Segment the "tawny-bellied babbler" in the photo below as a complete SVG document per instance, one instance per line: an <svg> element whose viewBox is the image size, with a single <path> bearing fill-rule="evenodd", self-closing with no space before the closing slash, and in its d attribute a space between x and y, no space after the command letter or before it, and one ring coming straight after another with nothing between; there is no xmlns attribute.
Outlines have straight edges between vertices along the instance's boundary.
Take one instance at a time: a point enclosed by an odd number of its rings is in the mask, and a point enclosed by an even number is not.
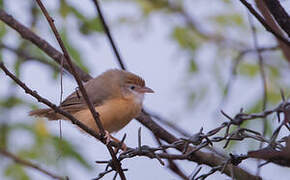
<svg viewBox="0 0 290 180"><path fill-rule="evenodd" d="M153 93L153 90L145 86L145 81L140 77L132 73L121 70L113 69L105 72L99 76L88 81L84 86L91 101L95 105L95 110L99 113L101 121L107 133L115 132L119 130L129 123L134 118L141 112L144 95L146 93ZM70 113L77 119L93 130L100 132L85 101L80 92L78 90L70 95L61 103L60 107L61 109ZM31 116L46 117L50 120L56 120L63 119L68 120L65 117L57 113L52 109L40 109L29 112Z"/></svg>

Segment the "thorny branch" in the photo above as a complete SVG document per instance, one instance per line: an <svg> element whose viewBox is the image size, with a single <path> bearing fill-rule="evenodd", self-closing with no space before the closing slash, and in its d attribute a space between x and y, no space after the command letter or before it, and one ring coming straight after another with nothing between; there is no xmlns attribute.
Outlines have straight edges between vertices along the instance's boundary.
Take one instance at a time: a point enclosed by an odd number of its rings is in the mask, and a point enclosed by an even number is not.
<svg viewBox="0 0 290 180"><path fill-rule="evenodd" d="M209 173L198 176L196 179L207 177L217 171L224 172L229 164L236 166L245 159L258 157L263 158L271 162L281 165L290 167L290 160L288 156L283 156L280 154L273 156L280 151L286 154L286 148L289 149L289 145L284 146L282 142L287 142L287 138L283 138L279 140L276 139L280 131L282 126L284 126L289 129L290 102L283 101L275 108L259 113L247 114L242 111L232 118L224 112L222 110L222 113L229 121L223 123L218 127L204 134L202 128L200 131L189 138L182 138L171 144L165 145L155 148L150 147L146 145L141 146L141 137L139 133L138 143L138 147L127 151L120 154L119 159L121 161L128 158L132 158L138 156L145 156L152 159L156 159L163 165L162 159L181 160L186 160L193 161L195 153L197 153L203 148L218 142L224 141L225 143L224 148L226 148L230 141L241 141L247 138L257 141L267 143L269 148L271 147L273 154L269 159L261 155L257 151L249 152L249 155L236 155L230 154L229 158L224 159L223 163L214 166ZM273 114L277 114L278 121L280 121L280 116L281 112L285 118L280 125L274 132L271 138L269 139L265 137L260 133L251 129L241 128L240 125L244 122L250 120L267 118L266 117ZM164 150L171 148L177 148L182 146L183 148L182 154L174 154L164 153ZM188 145L194 145L196 148L190 149ZM229 131L233 125L237 128L231 131ZM223 129L224 135L222 136L218 135ZM235 173L232 169L232 176L236 177ZM158 152L163 150L163 153ZM106 161L107 163L111 161Z"/></svg>
<svg viewBox="0 0 290 180"><path fill-rule="evenodd" d="M200 151L199 150L216 142L225 141L225 148L230 140L242 140L245 138L250 138L259 141L267 142L272 147L280 149L284 148L282 139L277 141L274 135L270 140L260 135L260 133L252 130L238 127L245 121L253 119L262 118L274 113L278 113L278 121L280 118L280 113L283 113L285 118L283 122L275 132L277 135L283 125L284 126L289 129L290 110L288 102L285 101L276 108L256 114L247 114L242 111L233 118L222 112L229 120L229 122L224 122L221 126L214 129L205 134L201 131L188 139L178 139L154 122L149 115L145 111L136 119L147 127L158 137L168 143L157 148L152 148L145 145L141 146L141 138L138 139L138 148L128 148L128 151L121 153L118 158L119 161L137 156L144 156L156 159L162 164L162 159L183 160L187 160L195 162L199 164L205 164L213 167L213 171L217 170L225 173L238 179L261 179L257 176L254 176L240 168L235 166L242 160L247 159L243 156L232 156L228 159L218 157L213 154ZM60 64L60 59L65 57L61 53L54 49L52 46L8 15L2 10L0 10L0 19L20 33L24 38L29 40L43 50L50 56ZM88 128L69 114L63 111L53 104L39 96L37 93L31 90L23 83L10 73L4 65L0 63L1 68L15 81L28 93L49 106L57 112L67 117L87 132L97 138L101 136ZM83 81L91 80L91 76L79 69L77 69ZM179 150L182 154L172 154L164 153L165 150L170 148L174 148ZM114 169L113 160L108 161L103 161L103 163L107 163L110 168ZM224 136L214 136L222 130L226 130ZM230 126L237 126L236 130L230 132ZM65 60L65 69L70 70ZM112 172L111 170L105 169L107 171ZM161 153L157 152L159 151L164 151Z"/></svg>

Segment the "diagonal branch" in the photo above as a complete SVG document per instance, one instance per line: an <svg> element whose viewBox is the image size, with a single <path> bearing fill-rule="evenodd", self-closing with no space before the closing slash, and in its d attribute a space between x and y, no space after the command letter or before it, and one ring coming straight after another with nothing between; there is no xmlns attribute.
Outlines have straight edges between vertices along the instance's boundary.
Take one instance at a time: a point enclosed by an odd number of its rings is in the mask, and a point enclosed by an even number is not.
<svg viewBox="0 0 290 180"><path fill-rule="evenodd" d="M63 177L62 177L58 175L56 175L48 171L43 168L42 168L38 165L32 163L26 160L22 159L11 153L5 150L0 148L0 154L4 156L14 160L15 162L24 166L32 168L49 176L54 179L63 180L68 179Z"/></svg>
<svg viewBox="0 0 290 180"><path fill-rule="evenodd" d="M45 52L57 62L61 64L61 58L64 58L62 54L51 46L51 45L31 31L12 17L12 16L8 15L5 11L0 9L0 19L18 32L23 37L31 42L36 45ZM152 120L152 119L147 113L143 112L137 119L138 121L152 131L156 136L170 144L172 144L179 139L164 129ZM207 153L198 151L192 156L191 160L200 164L205 164L212 167L222 164L223 160L222 158L218 157L212 153ZM253 175L239 167L233 167L236 177L242 179L242 178L250 180L259 179L261 178ZM80 74L83 81L88 81L92 77L80 69L79 75ZM231 175L231 167L227 166L225 170L225 174ZM58 112L64 115L56 106L50 106L44 102L47 105ZM178 150L182 152L184 148L179 145ZM69 70L68 65L64 66L65 70ZM95 133L96 132L92 132L88 134ZM193 149L191 146L189 149Z"/></svg>
<svg viewBox="0 0 290 180"><path fill-rule="evenodd" d="M266 29L266 30L270 32L277 38L282 41L287 45L290 46L290 42L282 35L277 32L269 25L268 24L264 19L252 6L252 5L245 0L240 0L243 5L247 7L247 8L256 18Z"/></svg>
<svg viewBox="0 0 290 180"><path fill-rule="evenodd" d="M80 78L77 73L72 63L72 61L68 52L54 24L53 20L48 13L46 9L42 3L41 0L36 0L36 1L41 9L47 20L50 26L53 31L56 38L63 52L68 64L71 71L77 83L82 94L93 117L94 118L100 132L102 139L103 143L106 144L108 150L113 160L114 164L114 166L119 174L122 180L125 180L126 178L123 171L121 167L121 165L116 156L111 146L107 145L105 141L107 141L103 138L105 135L105 131L103 126L99 118L99 114L96 111L92 103L89 98Z"/></svg>
<svg viewBox="0 0 290 180"><path fill-rule="evenodd" d="M114 41L109 28L106 22L104 17L100 6L98 0L92 0L98 12L99 16L104 28L106 34L109 40L113 50L115 54L118 61L120 67L124 70L126 70L126 68L124 63L121 58L119 51L118 52L117 47Z"/></svg>
<svg viewBox="0 0 290 180"><path fill-rule="evenodd" d="M3 9L0 9L0 20L1 20L9 26L15 30L25 39L32 42L32 43L38 47L43 51L49 56L55 60L58 64L61 64L61 60L65 58L62 53L57 50L51 45L46 41L26 27L19 22L10 15L6 13ZM78 74L81 78L83 81L87 81L93 78L89 75L89 74L85 72L80 68L74 64L74 67ZM72 73L67 62L68 61L64 61L64 68L70 72L71 73Z"/></svg>
<svg viewBox="0 0 290 180"><path fill-rule="evenodd" d="M81 122L75 118L69 113L60 109L59 107L52 103L48 100L40 96L37 92L32 90L29 88L20 80L9 71L3 63L4 62L0 62L0 67L4 72L4 73L16 82L19 86L25 90L25 93L29 94L35 98L40 102L44 103L56 112L61 114L70 120L71 120L72 123L77 125L83 130L94 137L99 140L101 139L101 136L97 133L89 128Z"/></svg>
<svg viewBox="0 0 290 180"><path fill-rule="evenodd" d="M271 13L277 22L280 26L288 35L289 38L290 36L290 18L288 14L285 10L281 5L279 1L280 0L264 0L264 1L268 8Z"/></svg>
<svg viewBox="0 0 290 180"><path fill-rule="evenodd" d="M265 1L257 0L255 0L256 5L259 10L263 16L265 20L272 28L273 29L280 34L283 35L282 29L281 29L275 21L275 20L271 14L265 3ZM290 62L290 47L282 41L277 38L276 38L283 53L288 62Z"/></svg>
<svg viewBox="0 0 290 180"><path fill-rule="evenodd" d="M5 44L1 43L0 44L0 49L4 49L10 51L14 53L18 56L24 59L21 60L25 62L28 61L36 61L54 69L54 70L58 70L58 65L55 63L51 62L50 63L47 59L31 55L25 51L18 49L16 49Z"/></svg>
<svg viewBox="0 0 290 180"><path fill-rule="evenodd" d="M150 116L144 112L140 115L140 116L136 118L137 120L153 132L156 136L170 144L174 144L173 143L178 141L179 139L161 127L156 123L152 120ZM203 164L207 165L211 167L220 166L218 165L223 164L224 159L217 156L212 153L207 153L200 151L196 151L190 158L190 160L195 162L199 164ZM232 169L237 179L259 180L262 179L258 176L255 176L246 171L241 168L235 166L229 165L227 165L224 170L224 173L228 175L229 176L231 176ZM176 149L182 152L185 148L185 144L182 144L178 146L177 145ZM196 149L191 146L188 147L188 153L189 151L193 151Z"/></svg>

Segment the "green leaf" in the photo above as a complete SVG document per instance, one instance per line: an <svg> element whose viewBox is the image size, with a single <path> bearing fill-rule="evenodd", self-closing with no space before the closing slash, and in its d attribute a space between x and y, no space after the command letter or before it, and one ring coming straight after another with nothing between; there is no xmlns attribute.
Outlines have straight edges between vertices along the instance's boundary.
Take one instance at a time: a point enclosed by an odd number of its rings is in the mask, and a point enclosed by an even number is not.
<svg viewBox="0 0 290 180"><path fill-rule="evenodd" d="M258 74L259 70L259 66L257 64L241 63L239 66L239 73L243 75L249 76L250 77L254 77Z"/></svg>
<svg viewBox="0 0 290 180"><path fill-rule="evenodd" d="M267 94L268 102L273 104L277 104L277 103L281 102L281 96L280 91L276 91L278 90L272 88L268 88Z"/></svg>
<svg viewBox="0 0 290 180"><path fill-rule="evenodd" d="M4 5L3 0L0 0L0 8L3 9L4 9Z"/></svg>
<svg viewBox="0 0 290 180"><path fill-rule="evenodd" d="M11 164L7 166L5 170L5 175L9 177L13 180L27 180L31 179L29 177L21 165L17 164Z"/></svg>
<svg viewBox="0 0 290 180"><path fill-rule="evenodd" d="M199 41L198 43L198 38L194 33L194 32L187 28L183 27L177 27L179 26L175 27L172 33L173 38L177 41L182 48L188 49L192 51L195 51L198 47Z"/></svg>
<svg viewBox="0 0 290 180"><path fill-rule="evenodd" d="M0 124L0 147L5 148L7 146L8 142L9 133L10 131L9 132L10 128L9 130L8 125L3 123L4 124Z"/></svg>
<svg viewBox="0 0 290 180"><path fill-rule="evenodd" d="M244 21L242 16L240 14L236 14L237 13L233 14L223 14L212 17L210 18L214 21L223 26L227 26L231 25L235 26L237 26L235 25L240 26L244 25Z"/></svg>
<svg viewBox="0 0 290 180"><path fill-rule="evenodd" d="M270 71L270 76L272 77L279 78L280 76L280 71L278 67L270 66L268 66L268 67Z"/></svg>
<svg viewBox="0 0 290 180"><path fill-rule="evenodd" d="M5 108L9 109L16 106L21 105L24 103L23 100L15 96L10 96L5 99L2 99L0 102L0 106L4 107Z"/></svg>
<svg viewBox="0 0 290 180"><path fill-rule="evenodd" d="M20 75L20 69L23 62L23 59L20 57L18 57L14 64L14 69L16 77L18 77L19 79Z"/></svg>
<svg viewBox="0 0 290 180"><path fill-rule="evenodd" d="M70 9L72 9L70 7L65 0L60 0L60 4L59 11L60 15L64 18L66 18L69 13L70 13Z"/></svg>
<svg viewBox="0 0 290 180"><path fill-rule="evenodd" d="M74 150L75 148L67 141L58 137L52 137L51 139L54 146L57 151L62 153L61 154L62 156L68 158L72 158L79 162L81 164L85 167L89 169L91 168L91 167L84 158L81 154Z"/></svg>
<svg viewBox="0 0 290 180"><path fill-rule="evenodd" d="M102 22L101 24L100 18L96 17L97 18L87 19L81 22L81 24L79 28L81 32L85 35L88 35L95 32L104 32Z"/></svg>
<svg viewBox="0 0 290 180"><path fill-rule="evenodd" d="M155 0L153 1L149 0L145 1L143 0L139 0L137 1L140 6L141 7L143 12L145 16L147 16L151 13L155 11L164 9L168 10L169 6L168 1L166 0Z"/></svg>
<svg viewBox="0 0 290 180"><path fill-rule="evenodd" d="M5 24L1 21L0 22L0 39L2 39L5 35L7 31L6 28ZM0 7L1 5L1 0L0 1Z"/></svg>
<svg viewBox="0 0 290 180"><path fill-rule="evenodd" d="M198 67L194 59L191 59L189 62L189 72L194 73L198 71Z"/></svg>

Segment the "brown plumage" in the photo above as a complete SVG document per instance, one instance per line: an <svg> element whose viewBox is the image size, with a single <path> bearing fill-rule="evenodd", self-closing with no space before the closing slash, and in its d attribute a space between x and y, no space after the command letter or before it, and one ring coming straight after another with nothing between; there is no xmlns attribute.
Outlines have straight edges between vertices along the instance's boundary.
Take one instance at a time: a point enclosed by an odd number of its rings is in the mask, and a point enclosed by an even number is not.
<svg viewBox="0 0 290 180"><path fill-rule="evenodd" d="M140 113L142 107L143 97L144 93L154 92L145 86L145 81L140 77L132 73L121 70L113 69L105 72L99 76L85 83L84 86L91 101L94 105L96 110L100 115L100 119L103 124L105 130L109 132L117 131L121 129ZM76 118L84 123L84 124L98 132L98 129L94 120L82 96L80 91L77 90L70 95L61 103L60 108L72 114ZM45 117L50 120L67 119L60 114L56 113L51 109L39 109L30 112L29 115L32 116Z"/></svg>

